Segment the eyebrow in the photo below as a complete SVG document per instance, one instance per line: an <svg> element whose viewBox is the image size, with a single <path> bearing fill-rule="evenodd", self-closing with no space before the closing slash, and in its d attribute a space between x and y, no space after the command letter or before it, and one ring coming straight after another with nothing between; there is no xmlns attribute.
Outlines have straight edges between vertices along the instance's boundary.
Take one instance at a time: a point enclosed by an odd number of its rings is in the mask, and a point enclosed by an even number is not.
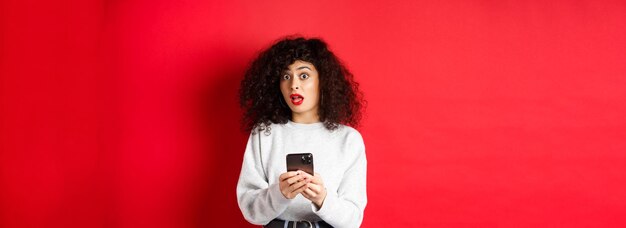
<svg viewBox="0 0 626 228"><path fill-rule="evenodd" d="M307 66L301 66L297 68L296 69L296 70L307 69L311 71L313 70L309 67ZM288 69L285 69L285 72L292 72Z"/></svg>
<svg viewBox="0 0 626 228"><path fill-rule="evenodd" d="M310 70L312 69L307 66L301 66L299 67L295 70L305 69L305 68Z"/></svg>

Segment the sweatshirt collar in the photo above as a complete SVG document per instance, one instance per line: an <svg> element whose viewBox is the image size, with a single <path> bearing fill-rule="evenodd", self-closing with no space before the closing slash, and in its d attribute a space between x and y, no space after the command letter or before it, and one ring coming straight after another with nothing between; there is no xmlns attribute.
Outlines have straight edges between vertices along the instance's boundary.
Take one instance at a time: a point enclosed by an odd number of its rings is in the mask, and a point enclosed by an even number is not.
<svg viewBox="0 0 626 228"><path fill-rule="evenodd" d="M297 123L290 120L287 121L289 122L285 125L291 128L298 129L316 129L324 127L324 123L323 122L319 122L307 124L303 123Z"/></svg>

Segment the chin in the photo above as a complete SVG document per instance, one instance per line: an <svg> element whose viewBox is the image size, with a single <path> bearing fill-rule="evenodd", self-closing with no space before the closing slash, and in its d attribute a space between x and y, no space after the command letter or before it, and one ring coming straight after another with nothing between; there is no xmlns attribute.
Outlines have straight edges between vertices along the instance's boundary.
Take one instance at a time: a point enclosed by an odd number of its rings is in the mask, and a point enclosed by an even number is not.
<svg viewBox="0 0 626 228"><path fill-rule="evenodd" d="M298 107L296 108L292 108L292 112L296 113L300 114L298 113L302 113L306 112L307 109L301 108L302 107Z"/></svg>

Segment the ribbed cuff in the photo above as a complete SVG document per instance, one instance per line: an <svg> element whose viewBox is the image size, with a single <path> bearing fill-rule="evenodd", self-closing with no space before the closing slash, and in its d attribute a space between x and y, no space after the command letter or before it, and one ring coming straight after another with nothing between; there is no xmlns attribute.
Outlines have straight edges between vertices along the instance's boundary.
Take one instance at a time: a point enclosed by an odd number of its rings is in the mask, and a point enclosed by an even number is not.
<svg viewBox="0 0 626 228"><path fill-rule="evenodd" d="M272 203L274 208L286 208L286 207L291 201L291 199L287 199L280 191L279 183L275 183L271 185L270 184L268 191L269 191L270 199Z"/></svg>
<svg viewBox="0 0 626 228"><path fill-rule="evenodd" d="M339 200L338 197L335 193L331 191L327 191L327 194L325 198L321 208L318 209L314 203L311 203L312 211L325 221L330 220L333 214L332 211L333 211L333 207L335 207L338 200Z"/></svg>

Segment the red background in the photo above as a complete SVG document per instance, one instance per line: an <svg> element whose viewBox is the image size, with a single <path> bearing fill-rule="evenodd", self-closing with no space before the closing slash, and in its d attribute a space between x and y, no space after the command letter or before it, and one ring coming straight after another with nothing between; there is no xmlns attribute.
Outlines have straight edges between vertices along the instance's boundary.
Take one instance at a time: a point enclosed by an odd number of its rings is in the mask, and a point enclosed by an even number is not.
<svg viewBox="0 0 626 228"><path fill-rule="evenodd" d="M3 0L0 4L0 227L201 227L248 226L237 206L235 190L247 134L239 130L238 85L245 67L259 51L283 35L294 34L323 37L357 77L369 103L361 131L367 146L369 202L362 227L402 226L447 227L626 227L626 62L626 5L621 1L405 1L378 2L360 1L137 1L55 1Z"/></svg>

